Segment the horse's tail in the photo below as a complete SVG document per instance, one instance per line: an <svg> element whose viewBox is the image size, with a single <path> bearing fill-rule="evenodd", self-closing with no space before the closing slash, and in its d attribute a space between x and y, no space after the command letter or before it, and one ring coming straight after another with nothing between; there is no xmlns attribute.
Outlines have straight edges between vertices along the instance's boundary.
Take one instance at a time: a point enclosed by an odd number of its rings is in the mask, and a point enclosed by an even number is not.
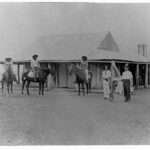
<svg viewBox="0 0 150 150"><path fill-rule="evenodd" d="M29 71L30 73L30 68L29 70L23 73L22 76L22 81L26 80L28 76Z"/></svg>

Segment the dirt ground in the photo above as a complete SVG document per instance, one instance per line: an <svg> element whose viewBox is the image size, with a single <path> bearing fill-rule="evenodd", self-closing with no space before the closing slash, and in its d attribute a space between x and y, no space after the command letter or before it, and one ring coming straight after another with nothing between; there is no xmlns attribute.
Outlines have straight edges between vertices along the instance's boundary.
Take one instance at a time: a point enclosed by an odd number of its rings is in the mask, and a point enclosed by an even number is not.
<svg viewBox="0 0 150 150"><path fill-rule="evenodd" d="M141 89L136 91L132 96L132 101L126 104L122 96L115 96L115 99L113 103L103 99L103 95L99 93L92 93L88 96L78 96L76 92L65 89L52 89L51 91L45 92L45 96L38 96L38 90L31 90L31 95L29 96L20 94L20 90L15 90L13 95L7 98L5 94L0 94L0 145L90 145L113 144L117 145L134 144L150 144L150 89Z"/></svg>

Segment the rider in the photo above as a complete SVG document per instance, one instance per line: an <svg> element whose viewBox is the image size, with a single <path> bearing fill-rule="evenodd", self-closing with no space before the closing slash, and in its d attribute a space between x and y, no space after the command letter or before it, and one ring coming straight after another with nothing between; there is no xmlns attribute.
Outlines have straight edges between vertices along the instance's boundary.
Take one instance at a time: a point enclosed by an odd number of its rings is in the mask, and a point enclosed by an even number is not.
<svg viewBox="0 0 150 150"><path fill-rule="evenodd" d="M4 64L5 72L7 69L9 65L11 68L12 73L13 71L13 65L12 58L5 58L5 63Z"/></svg>
<svg viewBox="0 0 150 150"><path fill-rule="evenodd" d="M88 60L86 56L82 56L81 58L80 65L78 63L77 66L78 68L84 71L86 79L86 82L88 82ZM77 83L77 79L76 79L74 83Z"/></svg>
<svg viewBox="0 0 150 150"><path fill-rule="evenodd" d="M82 56L81 61L81 70L83 70L85 74L86 78L86 82L88 82L88 61L87 56Z"/></svg>
<svg viewBox="0 0 150 150"><path fill-rule="evenodd" d="M40 67L40 65L38 61L37 62L38 55L33 55L32 59L33 58L31 61L31 66L32 70L34 73L34 81L36 81L38 76L38 70Z"/></svg>
<svg viewBox="0 0 150 150"><path fill-rule="evenodd" d="M18 82L15 75L13 71L13 65L12 58L5 58L4 67L4 74L3 72L1 81L5 80L5 73L7 70L9 66L10 66L13 76L15 82L18 84Z"/></svg>

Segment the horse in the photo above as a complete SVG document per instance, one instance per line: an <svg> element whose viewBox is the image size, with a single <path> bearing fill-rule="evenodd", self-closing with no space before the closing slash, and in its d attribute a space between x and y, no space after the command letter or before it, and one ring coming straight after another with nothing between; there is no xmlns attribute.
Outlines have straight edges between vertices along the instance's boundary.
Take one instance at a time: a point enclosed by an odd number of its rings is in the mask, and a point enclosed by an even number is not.
<svg viewBox="0 0 150 150"><path fill-rule="evenodd" d="M84 71L78 68L75 64L71 64L70 68L69 69L69 74L70 76L73 72L76 76L77 83L78 85L78 94L80 97L80 85L82 85L83 96L84 95L85 97L84 87L84 83L86 86L87 94L87 96L89 92L89 88L91 90L92 75L91 71L90 74L90 78L89 78L87 83L86 78Z"/></svg>
<svg viewBox="0 0 150 150"><path fill-rule="evenodd" d="M13 94L13 84L15 73L14 75L12 69L9 64L6 71L4 74L2 81L1 80L2 86L2 92L3 94L4 83L8 84L7 85L7 92L8 96L7 94L8 97L10 93L10 88L11 90L11 94ZM18 83L16 79L17 85Z"/></svg>
<svg viewBox="0 0 150 150"><path fill-rule="evenodd" d="M30 95L29 90L29 88L30 82L34 82L39 83L39 95L42 95L40 94L44 95L44 86L46 79L47 81L47 77L51 72L52 74L52 70L48 68L39 68L38 71L38 76L37 81L34 81L34 77L29 77L28 75L31 70L30 68L26 73L25 71L22 75L22 95L23 93L25 84L27 81L26 89L27 87L27 95Z"/></svg>
<svg viewBox="0 0 150 150"><path fill-rule="evenodd" d="M110 90L110 99L108 99L112 102L114 99L114 95L116 88L118 84L117 81L112 81L112 82Z"/></svg>
<svg viewBox="0 0 150 150"><path fill-rule="evenodd" d="M114 98L114 94L121 95L123 95L122 84L119 80L112 80L111 83L112 81L110 89L110 101L113 102Z"/></svg>

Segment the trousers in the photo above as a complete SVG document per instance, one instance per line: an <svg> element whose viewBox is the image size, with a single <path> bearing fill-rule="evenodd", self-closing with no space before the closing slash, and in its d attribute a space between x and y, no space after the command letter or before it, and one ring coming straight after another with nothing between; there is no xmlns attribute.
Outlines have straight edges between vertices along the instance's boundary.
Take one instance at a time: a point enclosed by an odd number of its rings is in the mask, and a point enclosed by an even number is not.
<svg viewBox="0 0 150 150"><path fill-rule="evenodd" d="M104 94L104 98L108 98L109 100L110 96L110 92L109 83L107 80L103 79L103 86Z"/></svg>
<svg viewBox="0 0 150 150"><path fill-rule="evenodd" d="M34 80L36 80L38 78L39 68L36 67L32 69L32 70L34 74Z"/></svg>
<svg viewBox="0 0 150 150"><path fill-rule="evenodd" d="M130 80L128 79L124 79L123 81L123 85L124 93L125 101L129 101L130 99Z"/></svg>

